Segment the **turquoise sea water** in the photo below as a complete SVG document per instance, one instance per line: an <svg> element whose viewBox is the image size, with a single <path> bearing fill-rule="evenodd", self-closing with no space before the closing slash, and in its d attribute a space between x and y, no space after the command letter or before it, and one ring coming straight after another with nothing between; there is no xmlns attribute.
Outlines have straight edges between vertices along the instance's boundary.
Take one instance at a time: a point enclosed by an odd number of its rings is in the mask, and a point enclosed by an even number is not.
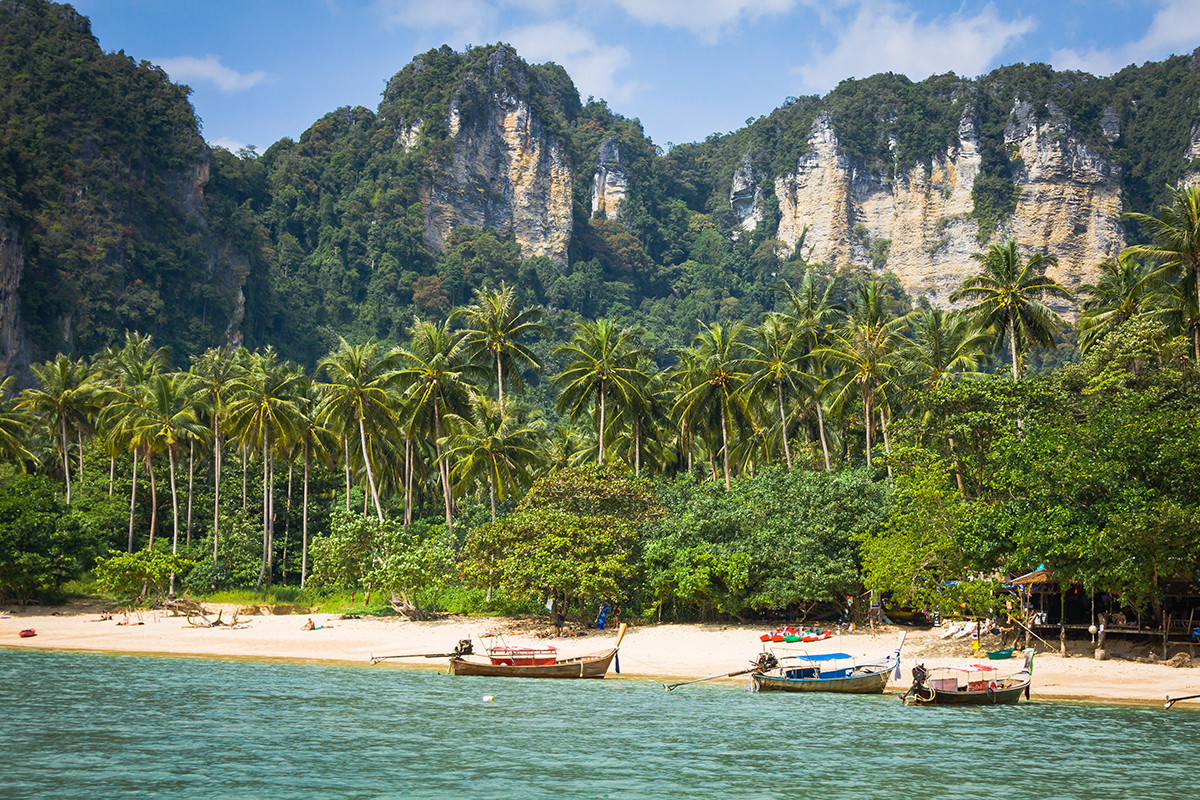
<svg viewBox="0 0 1200 800"><path fill-rule="evenodd" d="M905 798L1195 798L1200 795L1200 714L1193 711L1039 703L975 709L904 708L896 697L751 694L730 685L698 684L667 693L659 683L615 677L601 681L544 681L456 677L423 670L0 650L0 739L6 759L0 777L2 798L460 798Z"/></svg>

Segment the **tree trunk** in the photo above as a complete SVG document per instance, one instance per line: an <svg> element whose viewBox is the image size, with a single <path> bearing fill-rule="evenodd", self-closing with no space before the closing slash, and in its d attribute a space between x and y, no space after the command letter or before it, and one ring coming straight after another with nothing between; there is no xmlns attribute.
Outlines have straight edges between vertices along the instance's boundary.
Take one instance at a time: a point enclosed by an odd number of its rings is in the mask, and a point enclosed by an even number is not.
<svg viewBox="0 0 1200 800"><path fill-rule="evenodd" d="M67 429L66 418L64 417L61 422L60 428L61 432L61 442L65 483L66 493L66 504L71 505L71 479L70 456L69 446L67 436Z"/></svg>
<svg viewBox="0 0 1200 800"><path fill-rule="evenodd" d="M782 381L776 381L777 397L781 422L781 430L786 461L788 469L792 469L793 465L788 438L787 423L783 400L782 385Z"/></svg>
<svg viewBox="0 0 1200 800"><path fill-rule="evenodd" d="M872 432L871 397L869 389L864 389L863 395L866 456L867 466L869 470L872 465Z"/></svg>
<svg viewBox="0 0 1200 800"><path fill-rule="evenodd" d="M133 463L131 497L127 552L132 553L134 546L134 531L136 500L138 461L139 463L137 448L135 447L133 451Z"/></svg>
<svg viewBox="0 0 1200 800"><path fill-rule="evenodd" d="M435 440L435 453L439 467L439 471L443 489L447 534L452 532L451 492L449 482L449 476L442 458L440 447L440 417L435 403L434 412Z"/></svg>
<svg viewBox="0 0 1200 800"><path fill-rule="evenodd" d="M247 508L248 486L247 482L248 466L248 450L247 446L244 442L241 447L242 463L242 510L246 512Z"/></svg>
<svg viewBox="0 0 1200 800"><path fill-rule="evenodd" d="M370 489L379 522L383 522L384 516L382 512L381 506L372 467L365 434L365 425L361 416L358 421L362 451Z"/></svg>
<svg viewBox="0 0 1200 800"><path fill-rule="evenodd" d="M308 498L311 456L311 443L306 435L304 446L304 465L302 521L302 555L300 585L303 590L305 586L307 571L308 527Z"/></svg>
<svg viewBox="0 0 1200 800"><path fill-rule="evenodd" d="M345 508L348 513L350 510L350 501L349 497L351 488L351 475L349 457L350 459L349 439L345 436L343 441L344 451L345 485Z"/></svg>
<svg viewBox="0 0 1200 800"><path fill-rule="evenodd" d="M151 452L147 451L145 456L147 463L147 469L150 477L152 505L148 549L152 549L156 533L157 521L157 499L156 476L153 468Z"/></svg>
<svg viewBox="0 0 1200 800"><path fill-rule="evenodd" d="M215 562L218 558L219 530L219 506L223 444L221 440L217 414L214 409L213 423L214 443L214 504L213 527L213 558Z"/></svg>
<svg viewBox="0 0 1200 800"><path fill-rule="evenodd" d="M819 399L814 394L814 402L817 411L818 423L820 438L824 460L825 470L831 472L831 466L830 455L826 437L825 426L823 415L822 406Z"/></svg>
<svg viewBox="0 0 1200 800"><path fill-rule="evenodd" d="M496 493L492 474L489 472L488 480L490 501L491 505L491 519L494 524L497 518L496 509Z"/></svg>
<svg viewBox="0 0 1200 800"><path fill-rule="evenodd" d="M721 416L721 423L723 447L722 449L725 487L728 492L731 489L728 435L726 413L726 405L722 396L720 406Z"/></svg>
<svg viewBox="0 0 1200 800"><path fill-rule="evenodd" d="M108 496L111 498L113 494L115 477L115 469L116 459L113 455L110 459L110 470L108 486Z"/></svg>
<svg viewBox="0 0 1200 800"><path fill-rule="evenodd" d="M955 444L953 437L948 437L949 445L953 460L957 485L961 498L966 499L961 467L960 462L956 453Z"/></svg>
<svg viewBox="0 0 1200 800"><path fill-rule="evenodd" d="M1012 373L1014 381L1019 380L1018 369L1018 361L1017 348L1015 334L1015 316L1010 312L1009 327L1010 348L1012 367Z"/></svg>
<svg viewBox="0 0 1200 800"><path fill-rule="evenodd" d="M602 378L599 388L599 401L600 409L598 445L598 464L603 467L604 459L604 442L606 418L606 384Z"/></svg>
<svg viewBox="0 0 1200 800"><path fill-rule="evenodd" d="M192 534L192 518L194 483L195 449L195 441L194 439L189 442L189 465L188 488L188 498L186 516L186 541L190 545Z"/></svg>
<svg viewBox="0 0 1200 800"><path fill-rule="evenodd" d="M406 531L412 521L413 503L412 481L414 468L413 461L413 443L411 437L406 437L405 442L405 470L404 475L405 497L404 524Z"/></svg>
<svg viewBox="0 0 1200 800"><path fill-rule="evenodd" d="M170 484L172 500L172 555L177 555L178 535L178 509L176 479L175 475L176 469L175 449L173 444L169 444L168 449ZM175 593L174 589L175 585L176 574L173 570L170 576L168 596L173 597Z"/></svg>
<svg viewBox="0 0 1200 800"><path fill-rule="evenodd" d="M887 469L889 484L893 484L893 476L890 458L890 445L886 423L885 407L881 405L879 409L879 414L881 422L881 426L885 447L885 455L887 458Z"/></svg>
<svg viewBox="0 0 1200 800"><path fill-rule="evenodd" d="M267 551L268 557L268 586L273 582L274 570L274 539L275 521L274 498L274 475L275 459L274 452L270 451L267 456L269 463L269 472L268 491L269 495L268 512L268 547Z"/></svg>
<svg viewBox="0 0 1200 800"><path fill-rule="evenodd" d="M499 409L501 416L503 416L504 406L502 364L499 349L495 351L497 375L498 401Z"/></svg>
<svg viewBox="0 0 1200 800"><path fill-rule="evenodd" d="M267 575L268 564L269 530L269 509L267 444L267 440L264 433L262 448L263 465L262 496L262 548L260 572L255 587L256 591L260 590Z"/></svg>

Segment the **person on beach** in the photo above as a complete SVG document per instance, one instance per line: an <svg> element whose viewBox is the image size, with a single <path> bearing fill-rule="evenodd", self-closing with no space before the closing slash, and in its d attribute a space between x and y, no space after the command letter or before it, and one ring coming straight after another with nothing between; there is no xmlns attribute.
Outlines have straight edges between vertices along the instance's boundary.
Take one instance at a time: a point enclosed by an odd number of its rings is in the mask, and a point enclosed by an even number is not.
<svg viewBox="0 0 1200 800"><path fill-rule="evenodd" d="M301 630L306 631L317 629L314 622L311 618L308 618L306 623L302 626Z"/></svg>
<svg viewBox="0 0 1200 800"><path fill-rule="evenodd" d="M563 631L565 620L564 616L561 610L555 611L554 622L556 631L556 635L561 636Z"/></svg>

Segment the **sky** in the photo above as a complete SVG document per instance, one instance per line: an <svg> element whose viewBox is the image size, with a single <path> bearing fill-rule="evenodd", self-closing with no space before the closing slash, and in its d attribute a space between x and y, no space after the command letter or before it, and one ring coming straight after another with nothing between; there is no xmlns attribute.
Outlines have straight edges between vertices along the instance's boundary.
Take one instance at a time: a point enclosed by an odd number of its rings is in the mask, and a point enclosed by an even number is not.
<svg viewBox="0 0 1200 800"><path fill-rule="evenodd" d="M502 41L513 45L527 62L554 61L567 69L583 97L603 98L616 113L639 120L655 144L665 147L735 130L781 105L787 97L827 93L843 79L887 72L903 73L915 81L948 72L971 78L1006 64L1040 62L1106 76L1126 66L1188 53L1200 46L1200 0L1006 0L999 2L888 0L238 0L78 0L71 5L88 17L101 47L161 66L175 82L187 84L207 142L236 151L251 144L261 152L284 136L296 139L321 116L342 106L377 107L387 80L420 53L447 43L457 50Z"/></svg>

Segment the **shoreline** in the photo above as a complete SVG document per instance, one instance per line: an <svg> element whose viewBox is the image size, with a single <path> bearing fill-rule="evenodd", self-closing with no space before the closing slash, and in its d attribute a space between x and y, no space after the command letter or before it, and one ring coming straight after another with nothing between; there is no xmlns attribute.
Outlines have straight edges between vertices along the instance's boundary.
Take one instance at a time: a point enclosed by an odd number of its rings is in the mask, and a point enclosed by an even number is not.
<svg viewBox="0 0 1200 800"><path fill-rule="evenodd" d="M328 614L238 616L239 626L191 627L186 617L153 610L130 616L131 625L117 625L118 619L100 621L96 609L69 606L6 614L0 618L0 648L87 652L101 654L207 658L272 662L367 666L371 656L449 652L458 640L493 632L512 645L554 645L562 656L576 656L613 646L616 630L588 631L586 636L546 639L537 635L547 629L545 621L462 617L426 622L384 617L340 619ZM620 650L622 677L666 682L718 675L743 668L763 646L758 637L767 626L702 623L670 623L629 628ZM1167 697L1200 693L1200 669L1116 660L1098 661L1082 654L1064 658L1055 652L1039 652L1033 664L1033 697L1039 701L1148 706L1161 706ZM856 656L876 657L893 651L899 630L907 634L901 661L903 681L888 683L887 692L904 691L914 664L962 665L985 660L982 652L972 653L969 642L940 640L939 631L889 627L879 633L845 633L805 647L812 653L844 652ZM445 659L390 659L381 669L445 670ZM1004 675L1020 670L1021 660L988 662ZM237 606L206 606L230 619ZM1182 702L1174 708L1200 710L1200 700ZM743 677L714 679L713 683L742 684ZM19 639L18 631L34 627L38 636ZM301 630L311 616L318 629Z"/></svg>

